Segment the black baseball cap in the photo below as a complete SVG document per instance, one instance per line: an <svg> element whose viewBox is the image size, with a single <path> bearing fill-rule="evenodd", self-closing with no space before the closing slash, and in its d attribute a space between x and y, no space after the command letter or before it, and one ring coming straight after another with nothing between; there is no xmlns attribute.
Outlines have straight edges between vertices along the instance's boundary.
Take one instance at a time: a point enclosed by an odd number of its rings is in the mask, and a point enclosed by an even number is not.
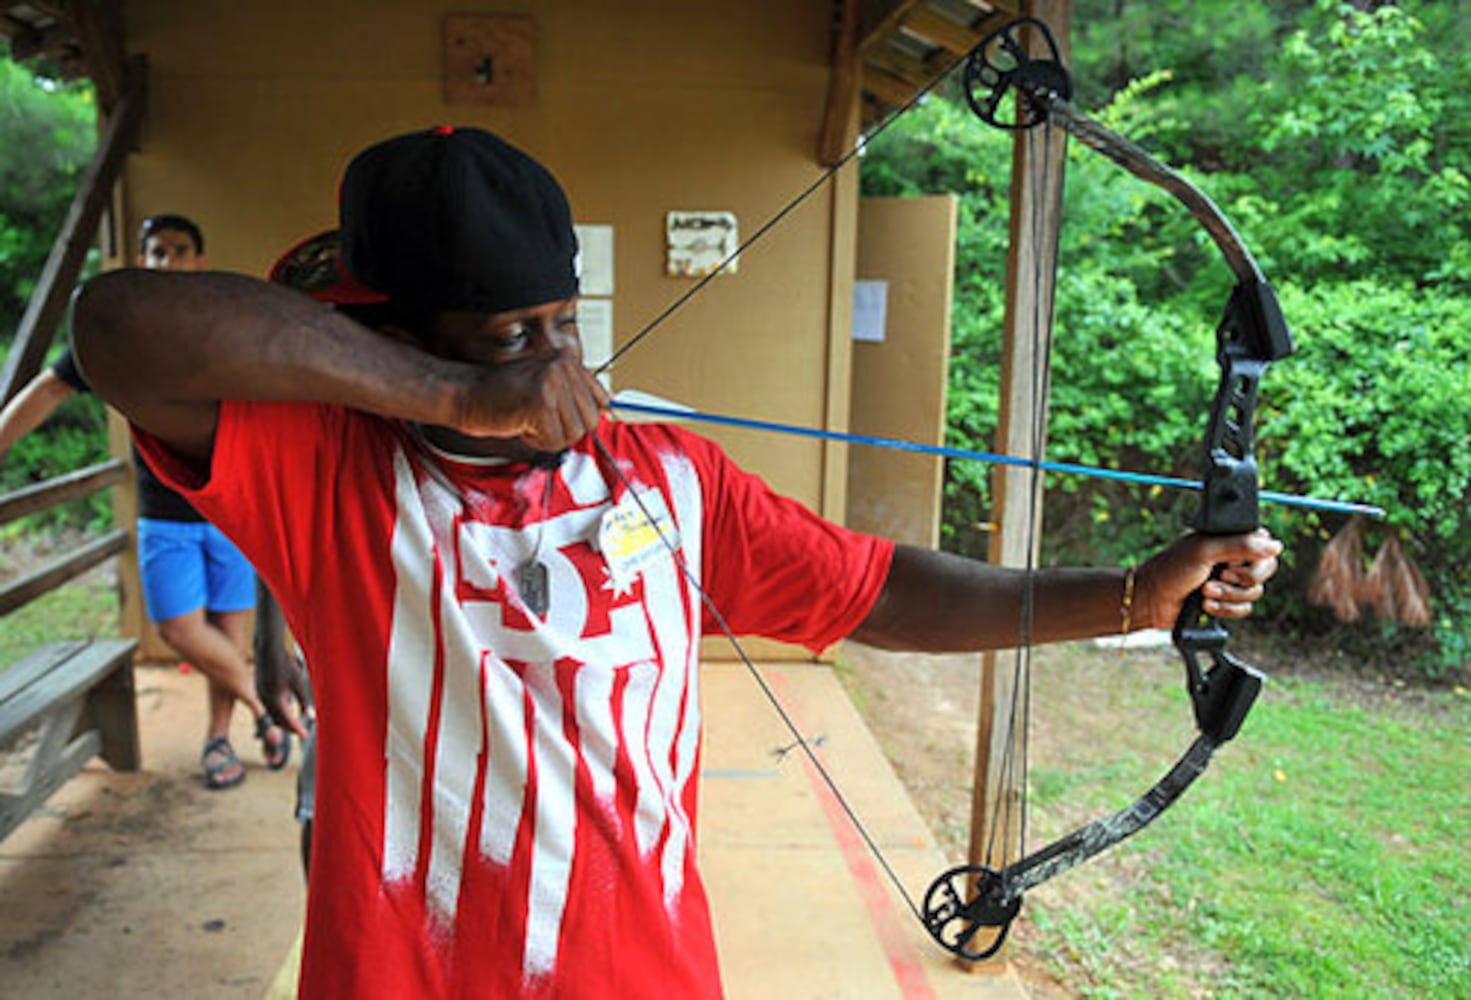
<svg viewBox="0 0 1471 1000"><path fill-rule="evenodd" d="M560 185L546 167L494 134L480 129L443 126L392 138L369 147L352 160L344 175L339 198L341 258L336 265L344 281L399 302L428 309L503 312L570 298L578 292L575 271L576 243L569 204Z"/></svg>

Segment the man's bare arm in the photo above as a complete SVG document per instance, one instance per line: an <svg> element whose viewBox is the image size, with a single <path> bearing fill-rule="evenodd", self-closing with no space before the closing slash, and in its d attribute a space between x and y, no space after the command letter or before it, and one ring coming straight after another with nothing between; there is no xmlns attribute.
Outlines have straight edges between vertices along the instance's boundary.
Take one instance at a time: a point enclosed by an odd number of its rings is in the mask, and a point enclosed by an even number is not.
<svg viewBox="0 0 1471 1000"><path fill-rule="evenodd" d="M39 427L74 391L49 368L39 373L18 392L0 413L0 459L4 456L17 441Z"/></svg>
<svg viewBox="0 0 1471 1000"><path fill-rule="evenodd" d="M189 460L202 465L211 454L221 400L309 401L340 404L379 414L454 428L464 433L497 436L537 435L551 448L565 446L556 429L580 425L564 411L579 408L583 425L605 397L576 357L561 353L494 368L439 358L413 345L370 330L295 292L240 275L221 273L184 274L124 269L102 275L83 288L74 307L73 338L77 362L96 393ZM542 391L552 377L575 384L582 392L569 401Z"/></svg>
<svg viewBox="0 0 1471 1000"><path fill-rule="evenodd" d="M879 600L851 638L881 648L944 652L1007 648L1022 643L1028 587L1025 573L951 555L900 545ZM1224 537L1186 536L1138 567L1128 615L1130 629L1172 627L1189 593L1205 585L1205 611L1226 618L1245 618L1263 592L1263 584L1275 571L1282 545L1262 530L1251 534ZM1043 643L1118 633L1124 622L1125 570L1104 568L1051 568L1037 571L1030 593L1035 606L1030 642ZM1216 564L1228 566L1219 579L1206 582Z"/></svg>

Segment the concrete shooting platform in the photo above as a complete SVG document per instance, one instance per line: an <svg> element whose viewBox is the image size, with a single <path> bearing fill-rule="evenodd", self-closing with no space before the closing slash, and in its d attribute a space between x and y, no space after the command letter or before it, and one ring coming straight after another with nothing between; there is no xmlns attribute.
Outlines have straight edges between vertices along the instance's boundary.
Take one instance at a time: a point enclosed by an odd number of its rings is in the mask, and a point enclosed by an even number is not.
<svg viewBox="0 0 1471 1000"><path fill-rule="evenodd" d="M296 754L285 772L268 772L242 712L231 738L250 772L243 787L223 792L205 791L197 775L203 724L203 681L172 668L140 667L137 678L144 770L120 775L94 761L0 845L0 998L150 997L255 998L294 995L293 960L304 899L293 810ZM704 666L706 732L699 847L713 911L727 994L733 1000L805 1000L809 998L1018 998L1027 995L1014 971L1002 962L968 975L929 939L743 665L715 661ZM948 866L880 750L828 668L801 663L764 666L764 674L913 898L921 898L932 877Z"/></svg>

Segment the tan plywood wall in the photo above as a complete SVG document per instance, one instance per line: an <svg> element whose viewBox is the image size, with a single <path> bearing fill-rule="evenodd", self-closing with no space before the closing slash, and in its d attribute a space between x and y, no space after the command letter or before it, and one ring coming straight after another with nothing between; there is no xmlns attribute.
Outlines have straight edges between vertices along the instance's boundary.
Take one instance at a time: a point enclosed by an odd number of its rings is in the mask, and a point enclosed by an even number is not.
<svg viewBox="0 0 1471 1000"><path fill-rule="evenodd" d="M862 200L858 220L858 279L887 282L887 321L883 341L854 343L852 361L851 429L857 433L936 445L944 444L957 200L952 194L923 198L871 198ZM922 454L858 446L849 449L848 522L852 527L930 548L938 544L944 460Z"/></svg>
<svg viewBox="0 0 1471 1000"><path fill-rule="evenodd" d="M746 237L821 174L814 153L826 96L831 23L829 0L701 0L679 3L584 0L471 5L474 11L528 14L536 21L535 98L524 108L444 103L443 15L467 8L406 0L230 3L133 0L126 5L127 49L150 60L149 103L142 147L128 162L123 201L129 234L147 214L177 210L202 223L212 266L262 275L279 252L302 235L335 225L335 195L342 168L355 150L399 132L445 123L489 127L536 155L564 181L578 221L615 227L615 342L625 341L690 286L691 280L664 276L664 213L678 209L734 211ZM741 258L738 276L719 278L616 366L615 387L634 387L719 412L819 426L839 424L848 412L847 303L851 295L855 186L849 177L838 194L827 185ZM740 462L764 474L776 488L837 519L844 517L846 478L841 453L817 442L714 432Z"/></svg>

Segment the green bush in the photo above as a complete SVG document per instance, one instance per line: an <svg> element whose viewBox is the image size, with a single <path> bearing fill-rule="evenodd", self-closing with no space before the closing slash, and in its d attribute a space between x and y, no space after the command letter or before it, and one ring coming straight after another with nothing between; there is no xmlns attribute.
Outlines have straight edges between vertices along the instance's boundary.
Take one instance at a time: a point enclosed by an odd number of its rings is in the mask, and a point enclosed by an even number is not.
<svg viewBox="0 0 1471 1000"><path fill-rule="evenodd" d="M36 67L11 62L7 51L0 51L0 132L6 139L0 146L0 350L9 352L16 330L81 179L94 154L96 142L96 108L89 83L63 83L39 74ZM8 491L97 462L107 455L105 410L94 398L69 399L49 422L16 443L0 467L0 489ZM106 495L77 501L5 526L6 535L65 526L101 527L111 517ZM68 335L63 325L51 354L53 359ZM92 251L87 270L96 270L97 253Z"/></svg>
<svg viewBox="0 0 1471 1000"><path fill-rule="evenodd" d="M1471 58L1455 40L1471 28L1467 5L1379 4L1368 11L1330 0L1295 10L1177 2L1119 7L1080 2L1073 68L1080 101L1102 121L1159 153L1199 183L1226 211L1277 287L1300 350L1267 373L1259 399L1258 448L1266 488L1377 503L1389 512L1367 543L1397 535L1430 584L1435 622L1424 632L1373 621L1339 626L1303 599L1322 546L1344 522L1340 517L1270 508L1265 520L1289 545L1284 572L1263 612L1272 625L1314 638L1327 631L1366 660L1396 663L1435 677L1466 668L1471 637L1471 585L1463 568L1471 557L1471 410L1464 400L1471 381L1471 144L1463 141L1471 86ZM1069 149L1057 294L1048 458L1198 479L1206 410L1218 377L1212 337L1233 278L1200 228L1174 200L1073 141ZM873 195L955 191L961 198L949 410L952 443L990 449L995 436L1011 140L970 119L961 103L936 95L870 145L863 162L863 192ZM1087 562L1135 559L1181 529L1196 505L1191 495L1050 476L1044 561ZM975 524L989 520L988 468L951 462L945 492L946 546L983 555Z"/></svg>

